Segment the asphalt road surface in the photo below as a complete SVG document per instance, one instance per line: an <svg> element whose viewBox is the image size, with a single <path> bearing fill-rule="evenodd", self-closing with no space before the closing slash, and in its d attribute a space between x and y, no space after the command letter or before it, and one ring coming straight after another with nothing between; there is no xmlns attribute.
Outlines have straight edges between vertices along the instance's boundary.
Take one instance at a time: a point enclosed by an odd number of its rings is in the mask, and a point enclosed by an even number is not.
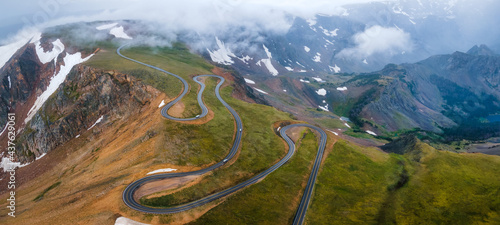
<svg viewBox="0 0 500 225"><path fill-rule="evenodd" d="M257 182L283 165L292 157L295 151L295 145L291 139L285 134L287 130L294 127L307 127L320 133L320 142L317 154L312 171L295 217L293 224L302 224L308 207L319 168L326 144L327 136L325 132L319 128L308 124L294 124L283 127L280 131L280 135L287 143L289 147L288 153L279 162L248 180L222 191L191 202L176 206L167 208L155 208L142 205L137 202L133 197L136 190L146 183L159 180L192 175L201 175L218 168L225 164L229 160L231 160L238 151L241 141L243 125L239 116L221 97L219 91L221 86L225 80L223 77L215 75L200 75L193 78L201 87L197 97L198 102L203 112L199 116L192 118L178 118L168 115L168 109L183 98L187 92L188 83L182 77L154 66L139 61L125 56L119 51L127 45L123 45L117 49L117 54L124 58L140 64L176 77L183 83L183 91L177 98L167 104L161 109L161 113L165 118L178 121L189 121L198 119L207 115L208 111L202 100L202 95L206 85L197 80L200 77L215 77L221 79L217 85L215 91L216 96L221 103L230 111L236 122L236 136L232 147L228 155L221 161L209 167L200 170L187 172L158 174L145 177L135 181L126 187L122 196L124 203L132 209L146 213L161 214L166 214L182 212L205 204L233 193Z"/></svg>

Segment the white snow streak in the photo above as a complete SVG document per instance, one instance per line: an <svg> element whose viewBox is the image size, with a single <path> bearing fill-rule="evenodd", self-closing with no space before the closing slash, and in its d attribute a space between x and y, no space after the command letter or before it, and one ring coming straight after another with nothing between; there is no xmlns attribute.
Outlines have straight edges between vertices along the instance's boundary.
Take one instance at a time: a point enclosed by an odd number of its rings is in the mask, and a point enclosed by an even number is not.
<svg viewBox="0 0 500 225"><path fill-rule="evenodd" d="M245 82L250 84L254 84L256 83L252 80L245 78L244 77Z"/></svg>
<svg viewBox="0 0 500 225"><path fill-rule="evenodd" d="M374 136L376 136L378 135L374 132L369 130L366 130L367 133Z"/></svg>
<svg viewBox="0 0 500 225"><path fill-rule="evenodd" d="M90 130L91 129L99 123L101 122L104 116L103 115L99 118L98 118L96 122L89 128L86 130Z"/></svg>
<svg viewBox="0 0 500 225"><path fill-rule="evenodd" d="M306 83L310 83L310 81L301 79L298 80L301 82Z"/></svg>
<svg viewBox="0 0 500 225"><path fill-rule="evenodd" d="M268 94L268 93L260 89L256 88L254 88L255 90L259 92L264 94Z"/></svg>
<svg viewBox="0 0 500 225"><path fill-rule="evenodd" d="M121 217L117 218L114 225L150 225L148 224L142 223L129 219L125 217Z"/></svg>
<svg viewBox="0 0 500 225"><path fill-rule="evenodd" d="M337 90L340 91L347 91L347 87L337 87Z"/></svg>
<svg viewBox="0 0 500 225"><path fill-rule="evenodd" d="M330 130L327 130L337 136L340 135L338 133Z"/></svg>
<svg viewBox="0 0 500 225"><path fill-rule="evenodd" d="M148 175L157 173L170 172L175 171L178 169L167 168L165 169L160 169L152 171L146 174Z"/></svg>
<svg viewBox="0 0 500 225"><path fill-rule="evenodd" d="M310 48L306 46L304 46L304 50L307 52L310 52Z"/></svg>
<svg viewBox="0 0 500 225"><path fill-rule="evenodd" d="M345 126L349 128L351 128L351 126L349 124L345 123L344 124Z"/></svg>
<svg viewBox="0 0 500 225"><path fill-rule="evenodd" d="M11 82L10 75L6 78L8 78L9 85L9 89L11 89L11 85L12 87Z"/></svg>
<svg viewBox="0 0 500 225"><path fill-rule="evenodd" d="M165 103L163 99L162 101L159 105L158 108L160 108L165 105Z"/></svg>
<svg viewBox="0 0 500 225"><path fill-rule="evenodd" d="M263 45L264 51L265 49L266 55L269 57L266 59L262 59L257 62L257 65L261 66L261 62L262 62L270 73L274 76L278 75L279 73L276 69L272 64L271 62L272 56L271 52L268 49L265 45Z"/></svg>
<svg viewBox="0 0 500 225"><path fill-rule="evenodd" d="M291 72L295 71L290 67L289 68L288 66L284 68Z"/></svg>
<svg viewBox="0 0 500 225"><path fill-rule="evenodd" d="M81 59L81 54L82 53L78 52L72 55L68 53L67 54L64 59L64 65L60 66L59 72L52 77L49 85L45 91L37 98L34 104L28 113L26 118L24 122L28 123L36 113L42 106L47 99L53 94L64 81L71 70L77 64L85 62L93 56L92 54L85 58Z"/></svg>
<svg viewBox="0 0 500 225"><path fill-rule="evenodd" d="M318 82L324 82L321 78L317 77L311 77Z"/></svg>
<svg viewBox="0 0 500 225"><path fill-rule="evenodd" d="M324 105L326 106L317 106L324 111L325 111L329 112L328 108L328 104Z"/></svg>

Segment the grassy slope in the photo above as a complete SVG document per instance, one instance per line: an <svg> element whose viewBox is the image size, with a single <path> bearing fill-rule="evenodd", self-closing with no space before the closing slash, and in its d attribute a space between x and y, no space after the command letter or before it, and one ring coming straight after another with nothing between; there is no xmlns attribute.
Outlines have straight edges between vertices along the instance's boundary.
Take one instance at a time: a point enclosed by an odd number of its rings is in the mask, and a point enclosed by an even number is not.
<svg viewBox="0 0 500 225"><path fill-rule="evenodd" d="M326 160L318 179L313 200L307 216L308 224L498 224L500 207L500 180L498 176L500 172L500 158L477 154L460 154L438 151L427 145L420 143L414 151L403 156L372 151L358 147L343 141L338 141L335 145L333 150ZM409 182L398 188L394 188L401 176L406 170L409 174ZM365 156L368 152L370 157Z"/></svg>
<svg viewBox="0 0 500 225"><path fill-rule="evenodd" d="M425 144L418 144L424 156L419 163L415 163L416 172L406 188L401 189L398 195L399 200L396 212L396 223L401 224L500 224L500 157L490 156L479 154L459 154L448 152L438 151Z"/></svg>
<svg viewBox="0 0 500 225"><path fill-rule="evenodd" d="M168 196L155 198L143 202L146 204L157 206L167 206L174 205L198 199L207 195L229 187L243 180L245 180L257 173L266 169L285 154L285 149L280 138L274 134L270 121L289 120L288 114L267 106L247 103L229 97L231 92L230 88L224 88L221 93L223 97L239 114L243 122L243 134L241 150L237 160L231 166L216 170L212 175L205 178L198 184ZM213 133L205 140L209 141L212 137L216 139L228 133L229 129L231 136L234 129L231 121L231 128L225 130L221 130L222 133ZM215 112L215 117L221 117L230 118L230 115L220 115L220 112ZM217 101L211 98L206 101L210 106L211 101ZM229 145L223 152L228 153ZM219 130L219 126L214 129Z"/></svg>
<svg viewBox="0 0 500 225"><path fill-rule="evenodd" d="M388 187L397 181L397 173L400 167L397 162L399 161L398 157L394 155L388 155L375 149L361 149L345 141L338 141L325 161L318 178L309 211L306 217L308 224L365 224L376 223L379 211L385 200L388 191Z"/></svg>
<svg viewBox="0 0 500 225"><path fill-rule="evenodd" d="M186 108L183 117L193 117L201 112L197 103L196 98L198 88L198 84L192 80L192 75L207 74L211 74L212 65L208 64L202 57L190 53L188 49L182 44L174 44L171 49L167 47L161 48L137 47L124 49L120 52L126 56L166 70L181 76L189 83L191 90L182 100ZM182 90L182 84L177 78L149 68L123 58L117 55L115 49L105 49L95 56L85 64L97 68L115 70L132 75L140 79L145 83L154 87L165 93L170 98L175 98Z"/></svg>
<svg viewBox="0 0 500 225"><path fill-rule="evenodd" d="M317 143L315 135L311 132L307 131L304 135L300 146L295 154L290 161L281 168L266 177L263 181L248 188L235 195L231 196L219 206L192 223L190 224L290 224L292 220L299 202L298 202L303 190L302 186L307 181L313 161L317 151Z"/></svg>
<svg viewBox="0 0 500 225"><path fill-rule="evenodd" d="M198 184L163 198L157 198L149 201L153 205L172 205L200 198L217 191L231 186L267 168L286 153L280 138L273 133L272 122L291 119L288 114L267 106L247 103L231 98L232 87L226 87L221 90L222 97L241 115L244 126L242 147L238 160L230 166L218 170L204 179ZM227 154L232 143L234 128L234 122L230 114L215 97L213 93L213 88L216 84L215 79L207 79L207 89L203 99L210 109L214 111L214 118L206 124L199 125L193 124L184 124L173 121L165 120L162 134L163 140L157 144L155 152L157 156L153 164L160 164L164 163L193 166L203 166L220 160ZM186 79L193 88L199 86L187 75L198 74L210 74L210 65L204 62L202 58L188 53L186 49L181 46L174 45L173 49L166 48L153 51L148 48L134 48L122 51L125 55L159 67L180 75ZM175 95L181 91L180 87L181 83L168 76L120 58L111 50L107 50L100 53L100 58L97 57L87 63L90 66L107 69L115 69L120 67L119 71L135 71L142 70L139 77L146 83L156 87L165 92L170 96ZM196 91L191 90L183 101L187 109L196 113L184 113L184 117L197 113ZM173 139L186 145L171 145ZM138 76L137 72L131 75Z"/></svg>

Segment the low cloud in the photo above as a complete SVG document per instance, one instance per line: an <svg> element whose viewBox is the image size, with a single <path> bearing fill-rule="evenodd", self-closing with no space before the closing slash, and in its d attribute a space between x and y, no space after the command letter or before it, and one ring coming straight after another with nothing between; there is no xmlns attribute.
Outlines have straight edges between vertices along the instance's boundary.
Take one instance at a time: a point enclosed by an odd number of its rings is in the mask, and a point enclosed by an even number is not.
<svg viewBox="0 0 500 225"><path fill-rule="evenodd" d="M353 36L353 42L355 43L355 47L344 49L335 57L361 59L366 58L375 54L383 54L391 56L397 54L399 54L404 51L409 52L413 49L413 45L410 34L396 28L387 28L375 25L362 32L358 33Z"/></svg>

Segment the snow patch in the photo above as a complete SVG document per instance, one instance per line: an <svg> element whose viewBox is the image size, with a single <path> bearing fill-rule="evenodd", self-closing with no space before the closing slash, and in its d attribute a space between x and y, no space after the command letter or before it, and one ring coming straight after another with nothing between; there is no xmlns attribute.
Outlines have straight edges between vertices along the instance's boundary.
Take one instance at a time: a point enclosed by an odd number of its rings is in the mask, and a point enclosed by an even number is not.
<svg viewBox="0 0 500 225"><path fill-rule="evenodd" d="M64 44L60 41L60 39L55 40L57 41L52 42L53 47L54 48L50 51L45 52L42 47L40 41L36 41L36 52L39 59L41 63L45 64L54 60L58 61L57 60L58 55L62 53L63 52L65 48Z"/></svg>
<svg viewBox="0 0 500 225"><path fill-rule="evenodd" d="M317 77L311 77L318 82L326 82L321 79L322 78Z"/></svg>
<svg viewBox="0 0 500 225"><path fill-rule="evenodd" d="M129 219L125 217L121 217L117 218L114 225L150 225L148 224L142 223Z"/></svg>
<svg viewBox="0 0 500 225"><path fill-rule="evenodd" d="M117 25L119 24L117 23L109 23L111 24L106 24L96 27L97 30L105 30L110 29L116 26Z"/></svg>
<svg viewBox="0 0 500 225"><path fill-rule="evenodd" d="M282 91L287 92L287 90L285 89Z"/></svg>
<svg viewBox="0 0 500 225"><path fill-rule="evenodd" d="M306 83L310 83L310 81L301 79L298 80L301 82Z"/></svg>
<svg viewBox="0 0 500 225"><path fill-rule="evenodd" d="M272 58L272 55L268 48L264 45L263 44L264 51L265 49L266 55L269 57L267 58Z"/></svg>
<svg viewBox="0 0 500 225"><path fill-rule="evenodd" d="M163 101L159 104L158 108L160 108L164 106L165 104L164 100L161 100Z"/></svg>
<svg viewBox="0 0 500 225"><path fill-rule="evenodd" d="M8 170L13 169L20 166L21 164L18 162L12 162L9 157L3 157L0 163L0 168L3 168L3 171L6 172Z"/></svg>
<svg viewBox="0 0 500 225"><path fill-rule="evenodd" d="M38 160L42 158L46 155L47 155L47 153L43 153L39 156L35 158L37 159L34 160Z"/></svg>
<svg viewBox="0 0 500 225"><path fill-rule="evenodd" d="M344 124L345 126L349 128L351 128L351 126L349 124L345 123Z"/></svg>
<svg viewBox="0 0 500 225"><path fill-rule="evenodd" d="M74 138L79 138L80 136L80 134L79 134Z"/></svg>
<svg viewBox="0 0 500 225"><path fill-rule="evenodd" d="M94 126L101 122L104 117L103 114L101 117L97 119L97 120L91 127L86 130L88 130L92 129Z"/></svg>
<svg viewBox="0 0 500 225"><path fill-rule="evenodd" d="M332 31L330 31L326 29L325 29L321 26L319 26L319 27L326 36L334 37L338 35L337 32L339 30L338 28Z"/></svg>
<svg viewBox="0 0 500 225"><path fill-rule="evenodd" d="M369 130L366 130L367 133L374 136L376 136L378 135L374 132Z"/></svg>
<svg viewBox="0 0 500 225"><path fill-rule="evenodd" d="M318 108L323 109L321 110L325 111L329 112L328 108L328 104L324 105L326 106L318 106Z"/></svg>
<svg viewBox="0 0 500 225"><path fill-rule="evenodd" d="M364 64L368 64L367 60L365 59L362 61Z"/></svg>
<svg viewBox="0 0 500 225"><path fill-rule="evenodd" d="M316 19L309 18L311 19L307 19L306 22L310 25L308 26L313 26L317 23Z"/></svg>
<svg viewBox="0 0 500 225"><path fill-rule="evenodd" d="M260 67L262 62L264 65L270 73L274 76L278 75L279 73L276 69L272 64L271 59L272 59L272 55L271 53L265 45L263 45L264 51L265 49L266 55L269 57L266 59L262 59L257 62L257 66L258 64Z"/></svg>
<svg viewBox="0 0 500 225"><path fill-rule="evenodd" d="M325 96L327 92L324 88L322 88L318 90L317 89L316 93L321 96Z"/></svg>
<svg viewBox="0 0 500 225"><path fill-rule="evenodd" d="M342 69L335 64L335 66L334 67L330 66L329 67L331 71L335 73L339 73L341 70Z"/></svg>
<svg viewBox="0 0 500 225"><path fill-rule="evenodd" d="M34 104L28 113L25 120L25 124L29 122L36 113L43 105L48 98L53 94L64 81L71 70L75 65L85 62L93 56L93 53L87 57L82 59L81 53L78 52L72 55L68 53L63 60L65 65L60 66L59 72L52 77L50 81L49 85L45 91L37 98Z"/></svg>
<svg viewBox="0 0 500 225"><path fill-rule="evenodd" d="M313 59L314 62L321 62L321 54L320 53L316 53L316 54Z"/></svg>
<svg viewBox="0 0 500 225"><path fill-rule="evenodd" d="M259 92L264 94L268 94L268 93L260 89L256 88L254 88L255 90Z"/></svg>
<svg viewBox="0 0 500 225"><path fill-rule="evenodd" d="M338 133L330 130L327 130L337 136L340 135Z"/></svg>
<svg viewBox="0 0 500 225"><path fill-rule="evenodd" d="M134 39L128 35L124 32L124 30L123 26L118 26L120 27L115 27L111 29L109 33L117 38L128 39Z"/></svg>
<svg viewBox="0 0 500 225"><path fill-rule="evenodd" d="M178 169L167 168L165 169L160 169L152 171L148 173L147 174L147 175L159 173L170 172L175 171Z"/></svg>
<svg viewBox="0 0 500 225"><path fill-rule="evenodd" d="M294 70L290 67L285 67L285 69L287 69L289 71L293 72Z"/></svg>
<svg viewBox="0 0 500 225"><path fill-rule="evenodd" d="M246 64L248 64L249 61L253 59L253 58L247 55L248 56L245 56L241 58L238 57L239 60Z"/></svg>
<svg viewBox="0 0 500 225"><path fill-rule="evenodd" d="M339 91L347 91L347 87L337 87L336 89Z"/></svg>
<svg viewBox="0 0 500 225"><path fill-rule="evenodd" d="M256 83L252 80L245 78L244 77L245 82L250 84L254 84Z"/></svg>
<svg viewBox="0 0 500 225"><path fill-rule="evenodd" d="M213 52L207 48L208 51L213 62L214 62L225 65L231 65L235 62L230 58L233 57L237 58L235 54L231 52L229 48L225 46L224 42L220 41L217 36L216 38L216 42L219 49Z"/></svg>
<svg viewBox="0 0 500 225"><path fill-rule="evenodd" d="M12 87L11 82L10 75L6 78L8 78L9 88L10 89L11 89L11 85Z"/></svg>
<svg viewBox="0 0 500 225"><path fill-rule="evenodd" d="M310 48L308 46L304 46L304 50L307 52L310 52Z"/></svg>

